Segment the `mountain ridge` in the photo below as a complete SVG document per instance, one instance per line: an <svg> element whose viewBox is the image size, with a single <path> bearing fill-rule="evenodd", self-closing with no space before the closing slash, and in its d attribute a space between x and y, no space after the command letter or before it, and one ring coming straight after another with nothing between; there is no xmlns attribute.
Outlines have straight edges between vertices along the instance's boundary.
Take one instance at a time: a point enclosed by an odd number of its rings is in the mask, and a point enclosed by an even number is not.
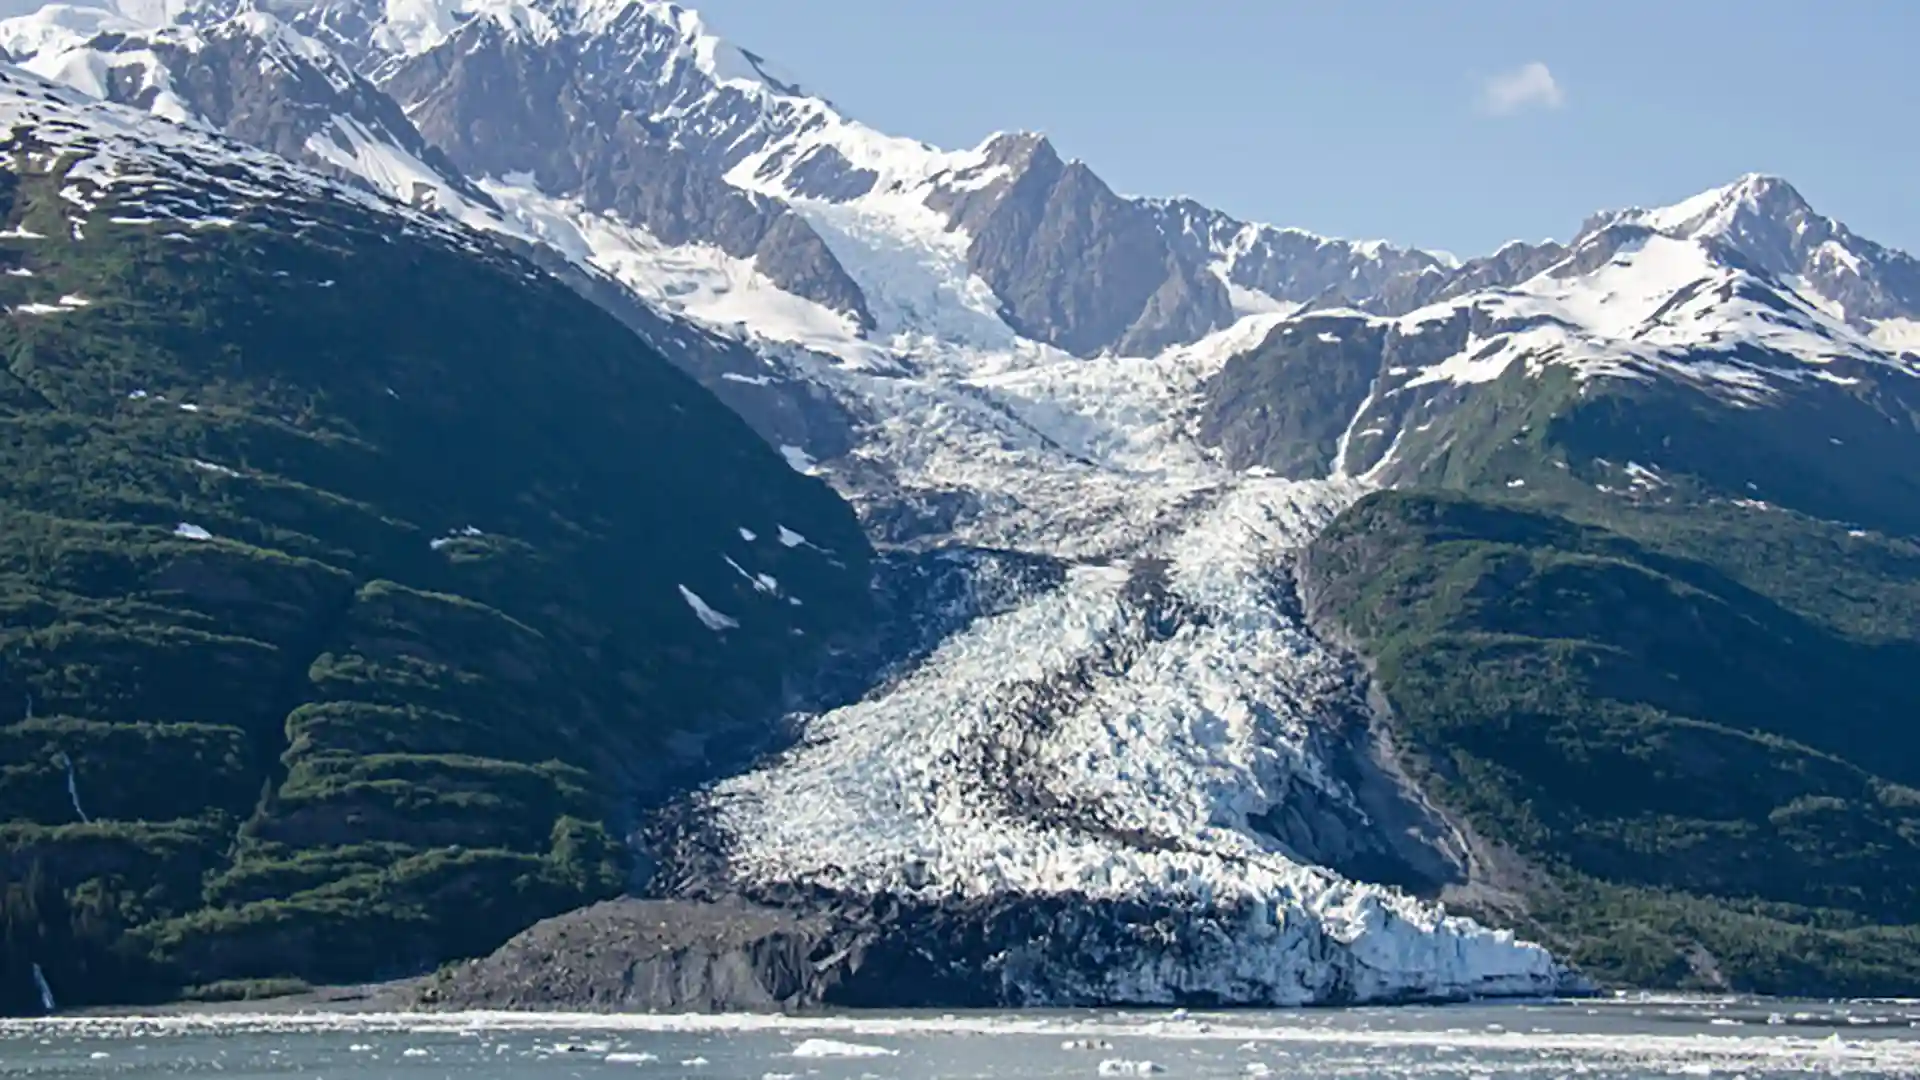
<svg viewBox="0 0 1920 1080"><path fill-rule="evenodd" d="M778 287L852 319L856 338L876 329L864 290L848 277L809 205L841 206L891 192L936 210L947 229L968 235L968 273L981 277L1026 336L1077 355L1141 353L1198 340L1249 313L1345 306L1392 316L1473 288L1510 286L1552 264L1555 246L1528 245L1465 261L1373 241L1356 243L1240 220L1186 200L1119 197L1081 163L1060 163L1074 179L1061 191L1042 177L1059 161L1043 135L1000 132L970 150L948 151L873 131L787 80L766 78L688 8L645 0L533 0L504 4L437 3L388 8L369 0L342 0L311 6L204 0L173 13L195 26L230 21L240 12L277 10L336 45L358 41L365 69L423 126L427 143L452 148L465 173L481 179L523 175L547 197L580 198L587 209L613 211L673 244L714 243L730 257L748 259ZM434 102L467 107L458 74L429 59L463 34L468 53L569 39L587 56L551 76L580 81L577 97L595 81L618 76L643 94L626 108L670 121L689 150L644 151L656 163L635 174L700 195L669 205L616 204L591 155L570 164L511 155L552 135L553 122L489 130L489 144L509 148L509 158L463 146L462 122ZM1893 349L1920 335L1920 271L1909 257L1860 241L1828 218L1805 219L1838 239L1833 249L1813 240L1758 256L1775 274L1796 273L1814 296L1863 329L1882 323L1882 342ZM973 236L999 207L1009 236L1026 235L1045 203L1111 223L1038 244L1065 260L1055 269L1016 244ZM11 48L32 66L58 34L28 17L11 21ZM1048 190L1030 209L1002 206L1009 191L987 178L997 170ZM738 201L740 191L764 195L791 210L770 216ZM1602 212L1590 218L1576 240L1603 222L1627 222L1632 210ZM999 148L1022 144L1031 147L1016 168ZM433 28L431 33L393 30L396 21ZM1675 206L1732 192L1740 181ZM1777 180L1784 201L1805 204Z"/></svg>
<svg viewBox="0 0 1920 1080"><path fill-rule="evenodd" d="M1292 1003L1542 992L1573 985L1559 955L1621 982L1772 988L1911 986L1905 893L1781 888L1714 860L1682 875L1688 844L1765 834L1808 867L1845 870L1848 828L1871 828L1890 858L1905 859L1915 836L1899 788L1911 751L1891 738L1880 761L1737 690L1787 668L1796 641L1819 647L1815 689L1781 684L1783 701L1852 692L1863 716L1899 715L1904 690L1853 675L1919 623L1902 600L1877 613L1861 597L1907 595L1917 357L1886 344L1903 326L1903 256L1868 246L1776 184L1738 181L1691 210L1600 214L1567 243L1518 244L1462 260L1245 223L1187 201L1125 198L1031 132L952 152L871 132L779 78L727 76L710 33L667 4L495 4L412 45L378 38L388 7L344 0L292 13L309 40L327 35L451 164L434 206L547 261L751 422L792 468L830 482L884 553L879 584L904 652L783 724L805 737L648 807L640 837L664 899L739 901L860 915L846 939L969 1004ZM1700 801L1659 808L1576 803L1555 779L1626 732L1645 753L1606 759L1625 790L1698 762L1667 750L1679 730L1802 776L1753 789L1718 771ZM1677 668L1620 635L1650 619L1733 632L1771 665L1753 672L1709 649ZM334 164L404 202L425 159L374 140ZM1376 824L1431 814L1426 843L1400 845ZM1459 918L1431 901L1474 894L1515 898ZM1180 931L1160 955L1125 928L1161 920ZM534 97L620 124L527 117ZM223 1L198 8L212 24L248 28ZM100 54L87 37L25 59ZM1072 966L1077 943L1106 957L1098 971ZM1514 757L1472 717L1516 735ZM686 604L709 629L736 615ZM1606 837L1567 825L1584 806ZM1427 655L1466 658L1456 670L1420 665ZM1802 751L1848 759L1812 772ZM39 40L9 22L5 42Z"/></svg>

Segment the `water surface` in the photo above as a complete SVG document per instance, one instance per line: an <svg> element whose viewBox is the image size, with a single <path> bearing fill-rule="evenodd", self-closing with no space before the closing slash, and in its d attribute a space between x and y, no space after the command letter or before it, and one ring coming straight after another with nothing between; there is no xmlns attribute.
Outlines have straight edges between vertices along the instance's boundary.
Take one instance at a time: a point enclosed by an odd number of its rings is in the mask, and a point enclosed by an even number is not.
<svg viewBox="0 0 1920 1080"><path fill-rule="evenodd" d="M802 1018L513 1014L199 1013L0 1022L0 1076L25 1080L121 1080L184 1076L334 1080L427 1080L480 1077L502 1080L931 1080L1128 1076L1223 1078L1397 1080L1428 1077L1623 1080L1676 1076L1920 1078L1920 1002L1811 1003L1641 997L1592 1002L1278 1012L1190 1013L1090 1012L859 1015Z"/></svg>

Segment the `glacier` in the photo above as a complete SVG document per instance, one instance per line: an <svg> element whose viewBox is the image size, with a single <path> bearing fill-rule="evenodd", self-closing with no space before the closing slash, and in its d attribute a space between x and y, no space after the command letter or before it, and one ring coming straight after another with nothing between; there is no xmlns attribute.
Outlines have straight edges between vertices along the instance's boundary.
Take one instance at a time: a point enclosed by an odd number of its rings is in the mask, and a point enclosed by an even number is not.
<svg viewBox="0 0 1920 1080"><path fill-rule="evenodd" d="M1285 1005L1549 994L1577 984L1546 948L1448 912L1393 885L1364 882L1317 863L1309 832L1275 823L1305 806L1359 834L1380 828L1332 755L1362 712L1359 662L1309 627L1292 586L1293 561L1320 529L1372 487L1368 476L1293 481L1228 467L1194 433L1200 390L1230 357L1262 341L1293 309L1272 297L1202 340L1147 356L1075 357L1016 333L966 259L967 231L928 202L995 183L984 149L953 154L871 132L776 80L744 75L701 25L670 4L390 3L374 40L402 52L440 48L458 7L549 42L557 25L605 27L619 11L667 21L692 64L668 74L691 87L758 100L775 135L728 172L731 183L786 202L819 233L865 295L871 329L779 289L744 262L692 245L674 248L521 175L474 178L495 206L453 201L406 216L548 244L660 307L754 346L780 380L740 376L742 391L776 393L787 380L822 388L860 419L849 451L781 447L856 505L883 546L966 563L972 553L1051 568L1007 583L993 610L948 611L929 648L902 659L851 701L793 719L794 745L690 795L663 815L694 859L662 849L662 886L790 902L807 896L896 905L976 928L977 953L955 954L999 1001L1032 1005L1208 1003ZM114 161L99 182L134 182L141 151L201 138L196 132L66 100L61 111L97 124ZM406 202L423 171L345 121L333 163ZM810 198L788 182L810 147L828 144L881 179L855 198ZM21 119L35 119L30 75L3 79ZM692 616L719 633L734 622L682 586ZM781 544L808 543L782 525Z"/></svg>

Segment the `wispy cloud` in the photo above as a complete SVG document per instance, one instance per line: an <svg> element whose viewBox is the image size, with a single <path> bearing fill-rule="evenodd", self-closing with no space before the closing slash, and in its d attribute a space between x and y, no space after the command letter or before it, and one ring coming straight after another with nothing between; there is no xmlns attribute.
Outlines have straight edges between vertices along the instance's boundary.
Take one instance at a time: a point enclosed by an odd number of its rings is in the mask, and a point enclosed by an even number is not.
<svg viewBox="0 0 1920 1080"><path fill-rule="evenodd" d="M1509 115L1531 109L1558 109L1565 101L1564 90L1546 64L1539 61L1531 61L1513 70L1494 75L1482 81L1480 103L1483 110L1493 115Z"/></svg>

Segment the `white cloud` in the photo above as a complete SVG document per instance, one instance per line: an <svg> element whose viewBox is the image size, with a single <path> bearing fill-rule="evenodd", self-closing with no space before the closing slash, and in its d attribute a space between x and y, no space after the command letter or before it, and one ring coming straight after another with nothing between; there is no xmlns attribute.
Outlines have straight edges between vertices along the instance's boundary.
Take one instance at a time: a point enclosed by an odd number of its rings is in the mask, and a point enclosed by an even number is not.
<svg viewBox="0 0 1920 1080"><path fill-rule="evenodd" d="M1492 76L1484 80L1481 90L1481 106L1493 115L1508 115L1533 108L1552 109L1560 107L1566 101L1563 89L1545 63L1534 60L1513 70Z"/></svg>

